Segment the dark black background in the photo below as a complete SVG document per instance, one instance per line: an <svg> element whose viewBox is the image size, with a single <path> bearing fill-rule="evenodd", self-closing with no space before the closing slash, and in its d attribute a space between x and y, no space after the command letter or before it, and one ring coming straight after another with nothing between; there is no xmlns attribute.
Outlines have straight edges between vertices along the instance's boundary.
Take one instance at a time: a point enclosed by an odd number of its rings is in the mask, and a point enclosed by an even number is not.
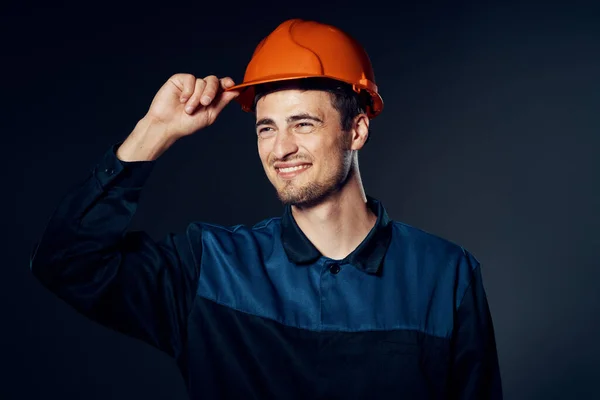
<svg viewBox="0 0 600 400"><path fill-rule="evenodd" d="M6 6L0 18L2 41L2 195L5 205L6 260L1 274L2 334L0 399L46 398L77 399L185 399L185 388L173 361L150 346L90 322L45 290L28 272L28 254L58 201L70 187L83 179L108 147L127 136L165 80L175 72L229 75L239 82L256 43L287 18L301 17L337 25L357 38L368 50L385 104L384 112L372 122L373 138L359 157L366 191L382 201L392 217L462 244L479 258L494 320L506 399L598 399L600 336L600 265L597 254L600 247L600 14L593 2L415 2L384 3L323 2L311 4L306 2L187 3L96 5L88 3L50 7L28 4ZM197 219L222 224L250 224L281 213L281 207L264 175L257 154L252 116L234 104L225 110L215 125L174 145L159 161L147 185L133 228L146 230L157 239Z"/></svg>

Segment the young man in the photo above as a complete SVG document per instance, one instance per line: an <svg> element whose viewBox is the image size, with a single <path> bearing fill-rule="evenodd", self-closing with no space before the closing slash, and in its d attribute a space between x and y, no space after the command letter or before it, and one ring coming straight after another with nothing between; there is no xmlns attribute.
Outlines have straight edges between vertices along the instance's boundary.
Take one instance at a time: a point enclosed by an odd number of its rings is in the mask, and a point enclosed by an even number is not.
<svg viewBox="0 0 600 400"><path fill-rule="evenodd" d="M189 74L175 74L158 91L146 115L127 138L110 149L85 182L62 200L31 259L31 270L43 284L82 313L103 324L152 344L177 359L192 399L250 398L263 399L500 399L502 395L493 328L477 260L460 246L399 222L390 221L381 202L364 194L356 155L369 138L369 123L383 108L366 52L351 38L334 27L310 21L287 20L258 45L241 84L236 86L230 78L197 78ZM179 139L212 124L223 108L234 99L247 111L255 112L259 155L265 171L285 206L284 214L252 226L227 227L192 223L185 232L169 235L157 244L146 233L128 231L143 185L158 157Z"/></svg>

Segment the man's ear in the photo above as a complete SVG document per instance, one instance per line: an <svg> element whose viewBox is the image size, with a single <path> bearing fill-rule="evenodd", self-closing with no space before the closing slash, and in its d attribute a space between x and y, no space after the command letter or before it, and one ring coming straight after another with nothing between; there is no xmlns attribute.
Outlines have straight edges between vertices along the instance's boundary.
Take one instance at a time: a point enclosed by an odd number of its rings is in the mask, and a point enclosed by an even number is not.
<svg viewBox="0 0 600 400"><path fill-rule="evenodd" d="M352 133L351 150L360 150L364 146L368 139L370 131L369 130L369 125L370 121L366 114L362 113L355 117L353 122L352 129Z"/></svg>

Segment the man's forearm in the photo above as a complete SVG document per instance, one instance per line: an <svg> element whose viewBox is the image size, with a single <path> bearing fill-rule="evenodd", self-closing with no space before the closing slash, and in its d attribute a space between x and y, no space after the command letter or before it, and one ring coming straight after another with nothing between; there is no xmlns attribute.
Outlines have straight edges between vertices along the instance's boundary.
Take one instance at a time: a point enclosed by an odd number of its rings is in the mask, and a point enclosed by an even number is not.
<svg viewBox="0 0 600 400"><path fill-rule="evenodd" d="M151 161L155 160L163 154L166 150L172 146L175 140L167 136L165 126L160 123L143 117L136 125L134 129L131 133L118 149L116 154L119 159L126 162L143 161Z"/></svg>

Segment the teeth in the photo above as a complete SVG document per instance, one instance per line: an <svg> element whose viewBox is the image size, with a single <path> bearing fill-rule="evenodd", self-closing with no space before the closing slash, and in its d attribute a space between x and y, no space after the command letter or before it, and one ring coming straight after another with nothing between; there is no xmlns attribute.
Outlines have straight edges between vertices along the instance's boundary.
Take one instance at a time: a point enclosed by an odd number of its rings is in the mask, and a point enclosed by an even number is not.
<svg viewBox="0 0 600 400"><path fill-rule="evenodd" d="M299 165L301 166L297 166L285 168L279 168L279 171L285 173L296 171L298 170L307 168L310 165Z"/></svg>

